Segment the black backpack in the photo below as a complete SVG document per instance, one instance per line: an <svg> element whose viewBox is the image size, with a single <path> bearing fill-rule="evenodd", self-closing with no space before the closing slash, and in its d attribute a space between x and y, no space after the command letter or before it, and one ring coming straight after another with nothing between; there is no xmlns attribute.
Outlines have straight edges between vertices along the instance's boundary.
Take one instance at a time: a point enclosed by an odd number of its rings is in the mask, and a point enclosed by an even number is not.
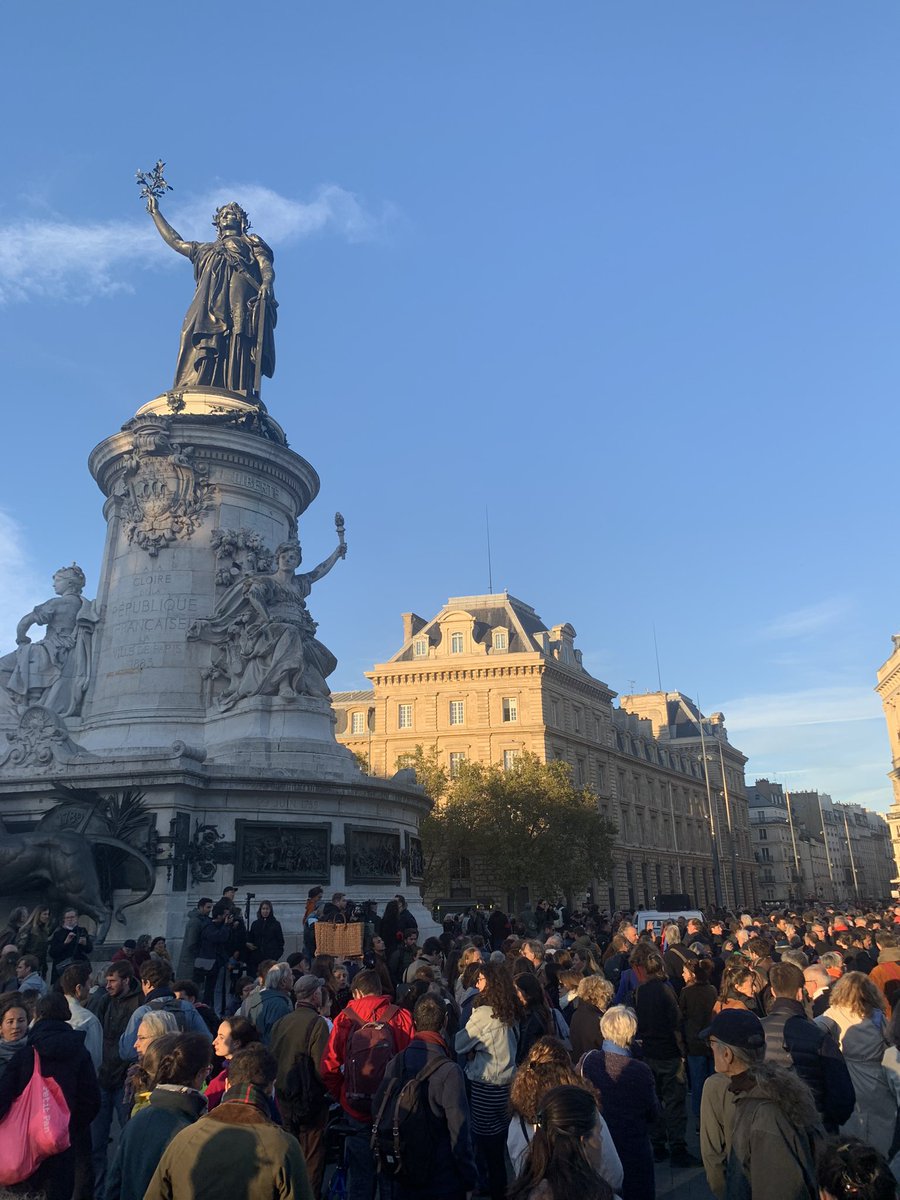
<svg viewBox="0 0 900 1200"><path fill-rule="evenodd" d="M164 1012L172 1014L175 1018L179 1032L188 1032L186 1009L182 1006L182 1002L172 995L167 997L158 997L148 1002L148 1007L155 1012Z"/></svg>
<svg viewBox="0 0 900 1200"><path fill-rule="evenodd" d="M370 1144L380 1173L386 1178L399 1181L412 1189L428 1186L433 1174L436 1118L432 1114L428 1100L428 1079L442 1067L455 1065L442 1055L427 1063L416 1075L391 1079L386 1089L374 1121Z"/></svg>
<svg viewBox="0 0 900 1200"><path fill-rule="evenodd" d="M317 1020L313 1019L309 1024L304 1048L297 1052L293 1062L286 1075L283 1093L290 1106L292 1121L301 1126L313 1123L320 1115L327 1102L328 1094L318 1075L309 1051Z"/></svg>

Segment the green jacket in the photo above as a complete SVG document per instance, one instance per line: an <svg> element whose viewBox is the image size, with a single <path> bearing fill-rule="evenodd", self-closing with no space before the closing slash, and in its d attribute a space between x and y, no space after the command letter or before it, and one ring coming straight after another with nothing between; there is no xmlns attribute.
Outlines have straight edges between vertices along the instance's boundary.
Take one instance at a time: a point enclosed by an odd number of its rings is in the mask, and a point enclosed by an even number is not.
<svg viewBox="0 0 900 1200"><path fill-rule="evenodd" d="M165 1150L147 1190L144 1200L263 1200L314 1200L303 1155L296 1139L272 1123L261 1107L264 1097L257 1088L229 1090L221 1105L176 1135ZM248 1093L246 1099L237 1098L240 1092Z"/></svg>

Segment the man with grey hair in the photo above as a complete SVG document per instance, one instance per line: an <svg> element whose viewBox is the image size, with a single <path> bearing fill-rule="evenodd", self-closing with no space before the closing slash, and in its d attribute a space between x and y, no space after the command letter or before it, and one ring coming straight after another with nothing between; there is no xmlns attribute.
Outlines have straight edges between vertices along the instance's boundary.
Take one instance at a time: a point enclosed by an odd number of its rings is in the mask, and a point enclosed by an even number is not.
<svg viewBox="0 0 900 1200"><path fill-rule="evenodd" d="M822 1015L830 1005L830 992L834 982L826 968L819 964L807 966L803 971L805 996L811 1008L812 1017L816 1018Z"/></svg>
<svg viewBox="0 0 900 1200"><path fill-rule="evenodd" d="M741 1010L722 1010L701 1035L709 1038L716 1074L706 1081L701 1100L700 1146L708 1185L718 1200L747 1200L771 1192L776 1181L779 1200L818 1200L815 1163L817 1145L825 1135L810 1090L793 1072L764 1063L766 1041L762 1023L754 1014Z"/></svg>
<svg viewBox="0 0 900 1200"><path fill-rule="evenodd" d="M264 1044L268 1046L274 1025L293 1010L293 972L287 962L280 962L271 967L266 975L263 988L260 993L261 1001L259 1007L254 1011L252 1019Z"/></svg>
<svg viewBox="0 0 900 1200"><path fill-rule="evenodd" d="M324 994L324 981L307 973L297 980L293 988L296 1004L294 1011L280 1019L272 1031L270 1048L278 1064L278 1072L275 1083L275 1095L287 1130L296 1136L301 1146L315 1197L320 1196L325 1169L325 1143L324 1134L329 1108L329 1097L319 1074L319 1068L329 1035L328 1022L320 1015Z"/></svg>

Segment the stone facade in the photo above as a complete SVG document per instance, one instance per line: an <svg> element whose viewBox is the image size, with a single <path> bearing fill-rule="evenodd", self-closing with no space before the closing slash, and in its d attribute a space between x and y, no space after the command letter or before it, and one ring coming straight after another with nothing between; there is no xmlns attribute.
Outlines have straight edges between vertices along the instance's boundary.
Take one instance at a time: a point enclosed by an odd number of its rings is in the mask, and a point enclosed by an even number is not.
<svg viewBox="0 0 900 1200"><path fill-rule="evenodd" d="M893 794L893 802L888 814L895 864L893 880L893 891L895 898L900 898L900 869L895 865L900 863L900 634L893 636L893 652L877 671L877 689L882 701L888 733L891 753L891 769L889 773Z"/></svg>
<svg viewBox="0 0 900 1200"><path fill-rule="evenodd" d="M520 752L531 752L543 760L561 759L570 765L574 782L595 791L600 809L618 828L612 879L594 882L595 897L600 906L621 910L651 904L656 893L688 891L703 907L715 904L717 859L712 853L713 835L727 860L719 876L728 903L751 904L755 901L755 867L749 851L742 755L731 746L721 720L703 718L684 696L628 697L614 707L615 692L585 671L571 624L545 625L532 607L505 592L452 598L431 621L412 613L403 614L403 645L389 660L366 672L373 689L333 694L338 740L354 752L374 776L385 776L408 764L417 746L436 748L451 774L464 759L509 766ZM491 887L490 863L465 863L433 899L508 901ZM694 730L676 717L665 716L667 703L690 715ZM707 759L698 752L701 724ZM727 801L720 777L722 762L726 770Z"/></svg>

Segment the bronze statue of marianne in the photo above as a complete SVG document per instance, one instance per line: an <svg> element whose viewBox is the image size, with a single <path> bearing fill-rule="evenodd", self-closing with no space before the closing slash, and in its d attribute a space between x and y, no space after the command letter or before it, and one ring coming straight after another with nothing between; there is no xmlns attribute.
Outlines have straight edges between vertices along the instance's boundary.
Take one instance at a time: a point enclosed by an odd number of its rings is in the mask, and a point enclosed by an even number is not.
<svg viewBox="0 0 900 1200"><path fill-rule="evenodd" d="M212 221L218 233L214 243L185 242L161 214L155 195L147 195L147 209L166 244L192 260L197 288L184 320L173 389L177 391L208 387L225 389L259 402L260 376L273 377L275 364L274 330L277 307L273 292L274 275L272 250L258 235L248 233L249 220L246 212L235 202L218 208Z"/></svg>

